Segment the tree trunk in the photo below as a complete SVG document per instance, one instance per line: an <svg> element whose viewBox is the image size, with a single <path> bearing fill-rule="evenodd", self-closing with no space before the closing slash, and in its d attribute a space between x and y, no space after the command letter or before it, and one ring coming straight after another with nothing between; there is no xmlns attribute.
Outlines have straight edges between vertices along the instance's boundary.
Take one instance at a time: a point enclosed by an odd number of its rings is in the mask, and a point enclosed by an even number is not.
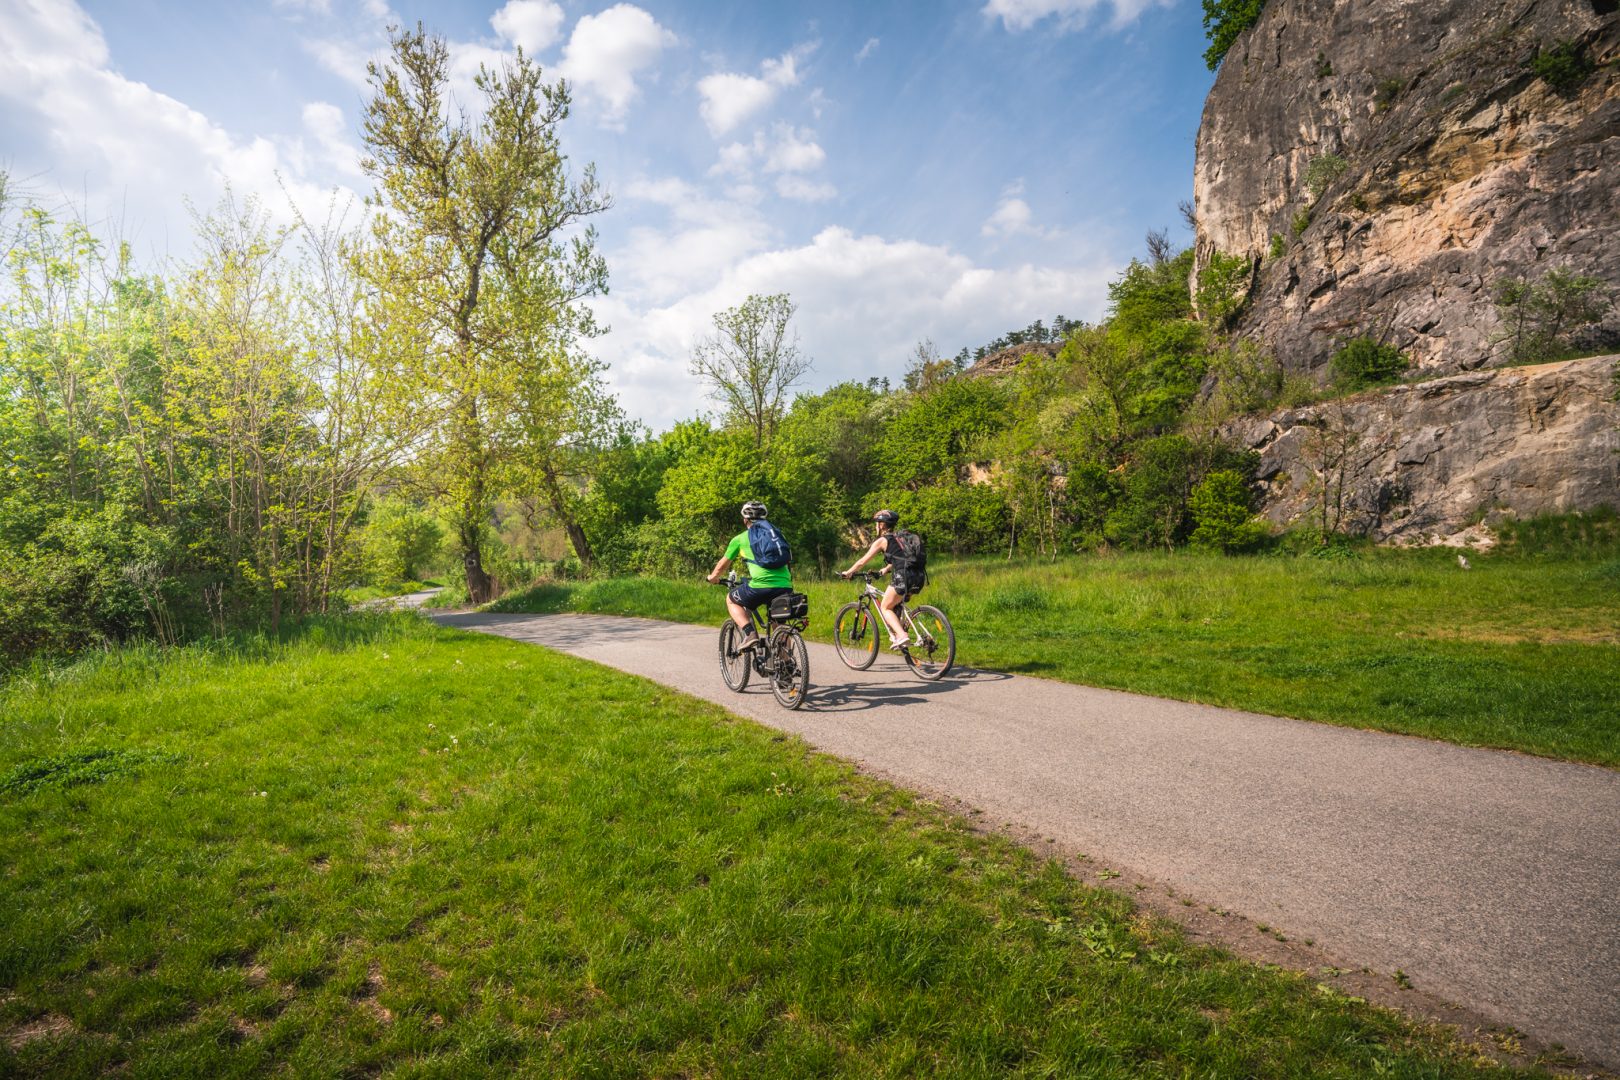
<svg viewBox="0 0 1620 1080"><path fill-rule="evenodd" d="M548 464L542 469L546 498L554 516L565 532L585 574L590 573L594 559L594 554L583 528L569 511L561 486L561 482L554 469Z"/></svg>
<svg viewBox="0 0 1620 1080"><path fill-rule="evenodd" d="M481 534L482 523L474 513L469 515L465 507L458 525L458 536L464 568L466 586L470 602L476 605L486 603L491 597L491 579L482 565Z"/></svg>

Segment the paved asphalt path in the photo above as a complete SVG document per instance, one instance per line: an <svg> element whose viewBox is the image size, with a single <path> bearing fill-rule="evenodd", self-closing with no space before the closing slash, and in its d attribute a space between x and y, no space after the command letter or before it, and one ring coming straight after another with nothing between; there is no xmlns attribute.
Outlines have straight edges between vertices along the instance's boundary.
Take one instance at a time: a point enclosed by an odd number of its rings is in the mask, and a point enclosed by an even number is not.
<svg viewBox="0 0 1620 1080"><path fill-rule="evenodd" d="M1246 915L1376 971L1402 970L1424 990L1612 1067L1620 1067L1620 772L990 672L959 669L935 685L920 681L886 652L866 673L847 670L829 645L810 645L812 692L799 712L783 711L758 680L741 696L725 689L716 664L716 629L607 616L440 615L441 623L547 646L655 680L784 731L901 782L954 795L998 819L1033 828L1064 845L1171 885L1178 893Z"/></svg>

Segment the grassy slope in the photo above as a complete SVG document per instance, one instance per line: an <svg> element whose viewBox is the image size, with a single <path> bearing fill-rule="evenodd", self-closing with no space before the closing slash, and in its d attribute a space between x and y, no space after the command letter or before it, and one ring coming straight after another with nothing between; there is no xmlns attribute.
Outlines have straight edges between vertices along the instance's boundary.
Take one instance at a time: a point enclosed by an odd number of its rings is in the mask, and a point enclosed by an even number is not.
<svg viewBox="0 0 1620 1080"><path fill-rule="evenodd" d="M1201 947L1004 842L972 836L952 818L765 730L641 680L520 644L380 617L350 620L252 659L199 651L124 654L0 696L0 1075L91 1076L124 1063L132 1075L224 1077L284 1068L298 1075L462 1076L507 1071L576 1076L639 1075L1496 1075L1462 1048L1305 978L1242 963ZM19 786L18 764L102 747L136 755L97 784Z"/></svg>
<svg viewBox="0 0 1620 1080"><path fill-rule="evenodd" d="M922 599L947 609L957 629L959 662L1107 687L1609 765L1620 765L1620 561L1611 554L1549 558L1474 556L1472 570L1462 571L1451 551L1375 551L1350 559L1138 554L1031 564L979 559L938 568ZM713 624L724 618L718 590L700 583L626 579L569 586L546 585L501 601L496 610L609 612ZM830 642L833 614L857 589L836 581L805 585L812 598L811 636Z"/></svg>

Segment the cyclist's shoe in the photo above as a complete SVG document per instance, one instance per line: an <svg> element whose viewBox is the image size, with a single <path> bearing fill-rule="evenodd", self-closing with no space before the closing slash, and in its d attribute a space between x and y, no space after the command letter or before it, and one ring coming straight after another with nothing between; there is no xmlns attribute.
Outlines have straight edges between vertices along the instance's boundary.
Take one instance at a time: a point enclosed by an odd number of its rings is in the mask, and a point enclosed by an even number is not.
<svg viewBox="0 0 1620 1080"><path fill-rule="evenodd" d="M891 640L889 647L890 651L897 652L904 652L911 644L906 638L896 638Z"/></svg>
<svg viewBox="0 0 1620 1080"><path fill-rule="evenodd" d="M749 652L754 650L764 644L764 639L756 633L745 635L745 639L738 647L738 652Z"/></svg>

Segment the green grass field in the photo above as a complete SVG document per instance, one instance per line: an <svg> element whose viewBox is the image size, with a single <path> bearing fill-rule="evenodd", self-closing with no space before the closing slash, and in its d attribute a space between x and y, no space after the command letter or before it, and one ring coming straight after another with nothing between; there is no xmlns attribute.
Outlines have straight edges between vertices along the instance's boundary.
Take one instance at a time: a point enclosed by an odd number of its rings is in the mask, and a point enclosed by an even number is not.
<svg viewBox="0 0 1620 1080"><path fill-rule="evenodd" d="M0 1076L224 1077L249 1075L862 1076L1506 1076L1468 1047L1334 991L1332 972L1305 977L1244 963L1203 947L1006 841L973 835L956 819L767 730L647 682L522 644L437 629L412 617L354 616L318 625L290 643L114 653L0 691Z"/></svg>
<svg viewBox="0 0 1620 1080"><path fill-rule="evenodd" d="M1133 554L1039 562L981 559L938 565L921 600L945 608L957 629L959 663L1161 696L1608 765L1620 765L1620 554L1611 543L1559 547L1542 554L1473 555L1466 571L1451 550L1370 550L1341 559L1275 556L1231 558L1190 553ZM499 601L498 611L589 611L718 624L724 616L721 591L700 581L614 580L541 586ZM859 588L841 581L801 583L812 598L811 637L831 642L833 615Z"/></svg>

